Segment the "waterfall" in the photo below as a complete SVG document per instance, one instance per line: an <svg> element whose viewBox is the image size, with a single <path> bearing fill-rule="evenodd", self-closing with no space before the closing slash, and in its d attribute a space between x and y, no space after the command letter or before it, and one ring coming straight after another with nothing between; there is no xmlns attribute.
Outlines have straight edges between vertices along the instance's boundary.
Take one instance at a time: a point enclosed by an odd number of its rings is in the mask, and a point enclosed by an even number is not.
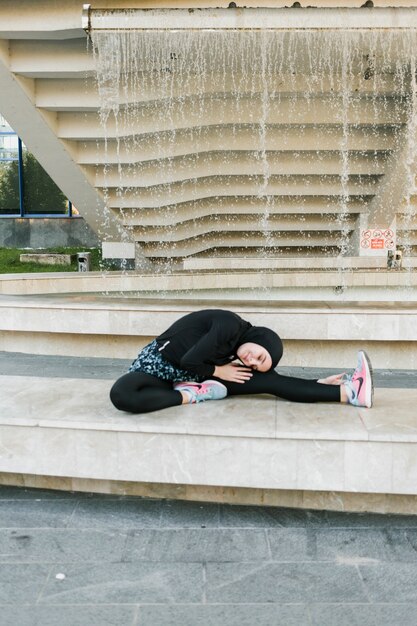
<svg viewBox="0 0 417 626"><path fill-rule="evenodd" d="M116 164L106 165L104 175L107 198L117 195L123 207L135 206L135 214L158 212L172 228L159 243L168 256L176 250L180 207L188 204L195 213L186 220L190 239L208 240L216 232L224 254L229 236L240 228L243 249L257 248L258 253L290 254L287 244L295 227L288 216L288 230L275 227L279 217L284 223L295 201L300 205L298 234L302 233L308 250L311 233L302 227L308 216L302 208L310 188L320 200L316 216L324 225L320 242L311 241L311 251L344 257L351 254L355 215L351 212L352 193L364 185L363 202L368 204L381 177L378 173L386 153L355 149L352 136L374 137L389 137L393 146L407 127L409 183L403 208L400 198L392 196L392 201L403 214L410 229L416 215L410 196L414 183L416 98L414 65L417 50L416 31L272 31L268 30L190 31L93 30L91 34L95 55L101 119L107 137L113 137L116 143ZM208 216L202 209L205 197L217 199L217 213ZM235 212L236 197L246 198L246 221ZM364 159L373 163L374 175L362 175L359 166ZM336 184L338 209L327 189ZM226 219L230 230L220 233L222 220ZM409 242L406 253L411 254L414 246ZM331 147L326 151L323 147L328 141ZM302 150L302 137L308 147Z"/></svg>

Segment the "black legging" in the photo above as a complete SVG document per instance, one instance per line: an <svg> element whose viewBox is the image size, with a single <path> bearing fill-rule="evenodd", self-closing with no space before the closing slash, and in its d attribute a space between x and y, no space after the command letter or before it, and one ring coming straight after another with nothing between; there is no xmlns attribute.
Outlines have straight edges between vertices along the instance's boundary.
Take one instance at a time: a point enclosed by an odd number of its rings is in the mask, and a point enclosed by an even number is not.
<svg viewBox="0 0 417 626"><path fill-rule="evenodd" d="M227 387L228 395L271 394L290 401L307 403L322 402L340 402L340 387L336 385L321 384L314 380L283 376L274 371L266 372L260 372L254 371L251 379L243 383L228 382L216 378ZM121 410L133 413L145 413L183 404L181 393L173 389L173 383L161 380L156 377L140 372L132 372L126 374L117 380L111 389L110 398L115 407Z"/></svg>

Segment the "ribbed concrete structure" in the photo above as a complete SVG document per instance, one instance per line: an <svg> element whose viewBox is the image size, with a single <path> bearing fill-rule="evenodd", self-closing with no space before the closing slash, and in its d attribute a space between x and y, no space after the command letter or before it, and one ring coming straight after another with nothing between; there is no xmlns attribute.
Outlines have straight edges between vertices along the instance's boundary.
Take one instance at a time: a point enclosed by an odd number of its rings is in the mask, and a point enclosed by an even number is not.
<svg viewBox="0 0 417 626"><path fill-rule="evenodd" d="M410 184L415 126L412 107L413 87L408 68L401 70L402 84L398 79L399 53L392 44L392 58L374 44L375 58L365 58L370 50L366 47L349 60L349 76L340 76L343 68L335 64L336 75L324 68L319 81L313 78L319 71L306 61L322 58L315 54L275 73L268 65L265 74L245 75L247 68L215 67L216 59L204 61L210 79L205 80L185 67L180 50L173 48L158 76L144 58L135 60L140 79L119 79L119 110L104 100L115 85L97 87L96 70L103 70L94 6L91 15L92 45L81 27L82 3L77 0L66 2L64 8L51 1L41 3L25 0L16 8L7 0L0 6L0 105L2 112L53 178L104 240L137 242L138 259L146 257L154 261L172 258L179 260L196 255L207 259L209 269L212 256L263 257L266 252L280 256L359 255L359 228L369 225L390 226L396 217L397 241L412 252L416 243L414 197ZM271 26L299 23L302 27L341 24L353 30L387 27L386 37L403 28L412 50L417 23L415 2L374 2L374 9L359 8L364 2L315 2L317 9L284 9L285 2L258 2L259 14ZM162 12L159 17L139 9L150 8L228 6L223 2L115 2L100 2L100 8L137 8L129 17L129 29L146 16L147 33L157 31L160 24L178 27L186 15L188 28L203 29L211 24L217 29L255 26L249 10ZM350 7L344 14L334 7ZM187 77L185 84L174 76ZM253 65L259 71L260 60Z"/></svg>

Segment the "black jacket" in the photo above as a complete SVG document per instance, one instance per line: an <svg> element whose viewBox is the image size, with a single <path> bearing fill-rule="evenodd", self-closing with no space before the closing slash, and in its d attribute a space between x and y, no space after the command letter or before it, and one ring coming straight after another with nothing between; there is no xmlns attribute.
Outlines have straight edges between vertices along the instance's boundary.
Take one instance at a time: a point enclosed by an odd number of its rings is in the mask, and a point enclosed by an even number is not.
<svg viewBox="0 0 417 626"><path fill-rule="evenodd" d="M238 346L243 342L239 340L252 325L231 311L215 309L210 309L191 313L179 319L157 338L158 345L164 358L176 367L190 371L202 377L209 377L213 376L215 365L222 365L228 363L235 357Z"/></svg>

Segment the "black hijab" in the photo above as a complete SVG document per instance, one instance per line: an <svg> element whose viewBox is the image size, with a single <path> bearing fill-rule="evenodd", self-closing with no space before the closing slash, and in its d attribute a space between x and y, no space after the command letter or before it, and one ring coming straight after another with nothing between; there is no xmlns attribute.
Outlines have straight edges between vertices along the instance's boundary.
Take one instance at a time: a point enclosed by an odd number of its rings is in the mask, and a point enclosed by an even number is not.
<svg viewBox="0 0 417 626"><path fill-rule="evenodd" d="M245 343L249 342L257 344L265 348L271 357L272 363L270 370L274 369L277 365L281 358L283 353L283 348L281 340L277 333L266 327L252 326L241 337L239 341L239 346Z"/></svg>

